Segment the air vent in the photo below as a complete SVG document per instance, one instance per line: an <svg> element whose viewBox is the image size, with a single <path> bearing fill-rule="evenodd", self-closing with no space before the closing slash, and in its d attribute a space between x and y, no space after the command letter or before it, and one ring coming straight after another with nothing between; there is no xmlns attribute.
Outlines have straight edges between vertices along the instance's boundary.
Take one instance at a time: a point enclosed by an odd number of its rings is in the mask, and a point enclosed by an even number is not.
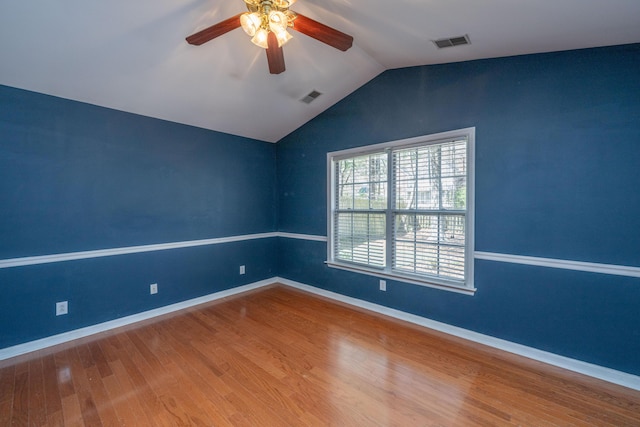
<svg viewBox="0 0 640 427"><path fill-rule="evenodd" d="M434 40L433 43L440 49L444 48L457 46L470 44L470 40L468 35L463 35L465 36L460 36L442 39Z"/></svg>
<svg viewBox="0 0 640 427"><path fill-rule="evenodd" d="M302 97L301 102L303 102L307 104L309 104L319 97L321 94L321 93L315 90L313 90L307 95L303 98Z"/></svg>

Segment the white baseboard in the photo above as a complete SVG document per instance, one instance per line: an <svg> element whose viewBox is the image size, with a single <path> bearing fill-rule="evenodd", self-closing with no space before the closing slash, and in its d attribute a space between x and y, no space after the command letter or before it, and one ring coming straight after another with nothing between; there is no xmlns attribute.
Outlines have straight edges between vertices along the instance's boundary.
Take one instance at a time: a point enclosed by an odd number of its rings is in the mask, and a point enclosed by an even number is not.
<svg viewBox="0 0 640 427"><path fill-rule="evenodd" d="M475 342L551 365L640 391L640 376L634 375L562 356L475 332L383 306L311 286L283 278L276 278L279 283L308 292L381 314Z"/></svg>
<svg viewBox="0 0 640 427"><path fill-rule="evenodd" d="M271 278L257 282L218 292L151 310L120 318L94 325L74 330L29 342L2 349L0 349L0 360L3 360L60 344L135 323L212 301L235 295L269 285L275 283L275 279Z"/></svg>
<svg viewBox="0 0 640 427"><path fill-rule="evenodd" d="M196 298L102 323L6 348L0 350L0 360L6 359L92 335L212 301L278 283L354 306L441 332L548 364L636 390L640 391L640 376L638 376L558 355L486 335L426 318L322 289L280 277L275 277Z"/></svg>

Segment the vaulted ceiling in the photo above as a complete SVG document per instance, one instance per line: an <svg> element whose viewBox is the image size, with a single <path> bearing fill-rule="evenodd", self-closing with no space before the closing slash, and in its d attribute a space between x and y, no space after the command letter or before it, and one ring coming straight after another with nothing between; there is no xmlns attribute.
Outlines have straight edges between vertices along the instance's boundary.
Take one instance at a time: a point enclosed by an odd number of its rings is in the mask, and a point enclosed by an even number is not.
<svg viewBox="0 0 640 427"><path fill-rule="evenodd" d="M354 36L354 46L346 52L341 52L297 32L284 48L286 71L278 75L269 75L265 52L252 44L240 28L198 47L187 44L184 37L247 9L243 0L51 0L11 1L0 2L0 84L21 88L125 111L271 142L276 142L364 84L386 69L533 53L640 42L640 0L298 0L291 9ZM472 44L439 50L431 41L467 34ZM307 105L299 101L314 89L323 94Z"/></svg>

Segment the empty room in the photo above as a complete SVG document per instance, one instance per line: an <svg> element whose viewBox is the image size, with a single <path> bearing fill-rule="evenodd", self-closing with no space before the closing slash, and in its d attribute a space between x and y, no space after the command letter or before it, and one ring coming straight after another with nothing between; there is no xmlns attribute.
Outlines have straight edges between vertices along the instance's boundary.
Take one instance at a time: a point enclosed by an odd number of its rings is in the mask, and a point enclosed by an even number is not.
<svg viewBox="0 0 640 427"><path fill-rule="evenodd" d="M185 0L92 2L38 1L0 3L0 426L639 426L640 418L640 3L636 0L494 1L270 0Z"/></svg>

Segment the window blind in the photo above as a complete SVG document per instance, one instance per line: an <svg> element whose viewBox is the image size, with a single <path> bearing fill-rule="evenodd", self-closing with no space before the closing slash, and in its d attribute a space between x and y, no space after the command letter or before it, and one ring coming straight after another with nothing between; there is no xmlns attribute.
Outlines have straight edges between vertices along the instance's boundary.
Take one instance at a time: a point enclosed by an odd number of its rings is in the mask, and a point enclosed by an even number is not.
<svg viewBox="0 0 640 427"><path fill-rule="evenodd" d="M460 280L465 279L465 227L467 164L466 140L455 140L442 143L399 149L392 152L395 196L392 212L393 229L392 244L392 268L398 270L414 274L425 274Z"/></svg>
<svg viewBox="0 0 640 427"><path fill-rule="evenodd" d="M381 144L360 149L350 149L335 155L329 153L330 177L330 191L328 264L333 266L361 271L379 272L383 277L399 277L416 283L449 288L453 287L471 289L473 280L472 250L473 236L473 175L469 168L473 166L474 129L470 128L429 137L421 137Z"/></svg>

